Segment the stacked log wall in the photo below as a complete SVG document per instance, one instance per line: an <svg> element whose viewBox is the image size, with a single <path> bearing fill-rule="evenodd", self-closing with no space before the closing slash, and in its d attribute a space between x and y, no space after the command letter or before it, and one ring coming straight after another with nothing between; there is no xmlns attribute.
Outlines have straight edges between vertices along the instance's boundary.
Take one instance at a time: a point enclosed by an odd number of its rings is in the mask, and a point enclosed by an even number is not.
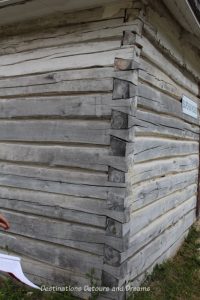
<svg viewBox="0 0 200 300"><path fill-rule="evenodd" d="M95 278L98 285L125 286L131 279L134 285L141 283L146 272L150 272L155 265L172 255L179 246L195 219L199 154L199 121L182 113L181 98L183 93L199 105L199 83L198 41L193 37L191 42L187 34L173 19L161 2L152 1L145 7L140 0L115 7L100 8L69 14L59 18L45 19L33 25L0 28L1 38L0 53L1 57L0 68L0 208L13 224L8 234L1 233L1 248L22 256L24 269L29 277L37 283L43 283L82 286L90 284L87 274L95 270ZM108 293L100 298L123 299L124 294ZM82 292L77 295L87 299L88 292Z"/></svg>
<svg viewBox="0 0 200 300"><path fill-rule="evenodd" d="M121 260L126 264L127 276L127 282L131 280L133 285L141 284L147 273L152 271L155 265L172 256L180 246L190 227L194 223L196 216L197 191L199 158L199 109L197 120L183 113L181 100L183 95L187 96L199 106L199 89L200 65L198 49L185 38L187 34L176 22L159 1L150 1L146 8L142 36L135 35L135 39L141 48L140 64L138 76L138 84L132 94L137 95L137 108L135 117L129 117L133 128L134 151L129 154L129 159L132 163L127 175L127 184L129 193L128 200L131 206L131 213L129 227L129 249L122 254Z"/></svg>
<svg viewBox="0 0 200 300"><path fill-rule="evenodd" d="M11 222L11 228L8 233L1 232L1 249L21 256L24 270L28 276L37 284L69 285L83 287L91 284L88 275L93 274L98 285L118 283L113 266L119 266L118 255L124 249L127 239L122 226L129 220L129 211L125 206L126 190L125 175L127 171L126 154L126 143L130 140L127 120L130 109L135 110L135 99L129 96L129 90L137 84L137 71L120 69L124 62L136 67L139 62L139 48L128 41L129 32L141 33L141 22L134 17L138 10L131 2L132 19L126 22L126 1L119 7L99 8L68 14L36 23L1 28L0 63L0 209ZM74 292L80 297L88 298L89 291Z"/></svg>

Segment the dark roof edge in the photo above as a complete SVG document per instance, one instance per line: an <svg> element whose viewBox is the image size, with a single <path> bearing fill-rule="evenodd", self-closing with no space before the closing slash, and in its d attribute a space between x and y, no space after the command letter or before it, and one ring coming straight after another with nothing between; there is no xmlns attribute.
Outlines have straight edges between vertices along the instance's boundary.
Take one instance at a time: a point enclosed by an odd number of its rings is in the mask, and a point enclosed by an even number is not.
<svg viewBox="0 0 200 300"><path fill-rule="evenodd" d="M197 18L189 2L191 0L163 0L163 1L174 17L181 26L187 31L191 33L195 36L200 37L200 23ZM200 0L196 0L197 1L199 2Z"/></svg>
<svg viewBox="0 0 200 300"><path fill-rule="evenodd" d="M192 11L193 9L193 12L197 19L200 25L200 0L188 0L189 6L190 4Z"/></svg>

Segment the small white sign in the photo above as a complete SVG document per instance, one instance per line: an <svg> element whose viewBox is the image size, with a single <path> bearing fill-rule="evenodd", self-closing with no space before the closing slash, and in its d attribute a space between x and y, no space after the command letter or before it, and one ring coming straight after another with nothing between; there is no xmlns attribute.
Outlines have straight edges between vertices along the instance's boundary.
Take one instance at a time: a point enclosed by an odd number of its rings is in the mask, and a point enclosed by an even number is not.
<svg viewBox="0 0 200 300"><path fill-rule="evenodd" d="M182 101L182 109L183 113L187 114L187 115L191 116L196 119L198 118L198 110L197 103L194 102L184 95L183 94Z"/></svg>

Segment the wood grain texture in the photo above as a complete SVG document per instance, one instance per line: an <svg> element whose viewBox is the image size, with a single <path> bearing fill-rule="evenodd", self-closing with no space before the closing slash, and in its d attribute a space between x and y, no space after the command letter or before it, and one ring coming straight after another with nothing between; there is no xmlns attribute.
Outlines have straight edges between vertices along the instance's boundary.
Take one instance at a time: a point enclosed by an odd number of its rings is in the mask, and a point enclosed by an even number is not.
<svg viewBox="0 0 200 300"><path fill-rule="evenodd" d="M176 157L168 159L161 160L159 159L156 161L149 162L141 164L135 165L134 172L130 172L130 175L132 183L136 184L137 183L146 181L155 178L155 179L159 177L164 177L168 175L171 175L186 171L192 170L197 168L198 162L198 155L190 155L192 156L180 157Z"/></svg>
<svg viewBox="0 0 200 300"><path fill-rule="evenodd" d="M132 236L138 233L142 230L143 230L158 218L162 217L169 212L173 213L173 209L180 205L192 197L197 194L196 193L197 185L195 184L191 184L193 185L186 186L184 189L176 191L164 197L163 197L157 201L152 202L149 206L145 206L144 208L137 211L133 211L131 215L131 234Z"/></svg>
<svg viewBox="0 0 200 300"><path fill-rule="evenodd" d="M166 157L181 156L189 155L198 153L198 144L199 143L195 142L180 141L167 139L148 137L143 138L138 136L135 140L135 151L134 158L135 162L139 162L151 160L158 158L156 157L162 158Z"/></svg>
<svg viewBox="0 0 200 300"><path fill-rule="evenodd" d="M120 112L128 113L131 103L134 102L134 99L126 99L112 100L112 95L109 93L104 93L100 94L96 94L76 95L71 96L67 95L63 96L56 96L47 97L41 96L28 98L28 97L12 99L4 99L6 98L0 100L0 119L15 118L31 118L54 118L58 117L63 119L64 118L84 118L82 119L95 117L100 118L109 118L111 115L112 108Z"/></svg>
<svg viewBox="0 0 200 300"><path fill-rule="evenodd" d="M82 224L76 223L75 224L68 222L64 222L60 220L54 219L49 219L38 216L30 215L28 217L24 214L8 211L7 210L6 215L9 219L12 219L13 226L10 230L11 233L19 234L25 236L35 239L52 242L52 243L56 243L61 245L65 245L65 240L70 240L75 241L86 242L91 243L96 241L98 243L104 243L105 239L105 231L101 228L90 226L83 226ZM24 224L26 223L26 226L22 225Z"/></svg>
<svg viewBox="0 0 200 300"><path fill-rule="evenodd" d="M149 111L143 111L137 110L137 113L135 119L133 119L133 126L135 126L136 135L148 135L163 136L170 137L174 138L174 137L181 140L186 139L194 140L198 141L199 137L199 128L196 126L185 122L177 118L174 118L171 116L162 115L153 113Z"/></svg>
<svg viewBox="0 0 200 300"><path fill-rule="evenodd" d="M110 145L110 121L104 121L72 120L35 120L24 120L22 121L4 121L0 122L0 140L9 141L44 142L61 142L93 144L99 144Z"/></svg>
<svg viewBox="0 0 200 300"><path fill-rule="evenodd" d="M45 48L55 47L55 45L60 46L67 45L71 46L75 43L92 42L96 41L113 40L121 40L124 31L130 30L139 32L136 20L133 24L123 24L122 18L117 18L112 20L98 21L91 23L83 23L80 25L70 26L62 28L58 31L54 29L49 32L33 33L30 37L30 34L27 34L22 37L15 38L15 36L8 40L4 39L3 38L0 50L1 55L16 53L22 53L27 51L40 49Z"/></svg>
<svg viewBox="0 0 200 300"><path fill-rule="evenodd" d="M197 119L192 118L182 112L181 99L182 95L179 96L179 101L177 101L172 97L167 95L160 91L155 88L150 87L146 85L139 85L138 88L138 105L146 109L147 109L172 116L182 119L191 124L194 124L199 125L199 120ZM194 96L191 98L196 101Z"/></svg>
<svg viewBox="0 0 200 300"><path fill-rule="evenodd" d="M196 82L187 77L186 72L183 76L182 71L179 67L180 66L176 66L171 63L170 60L165 57L162 52L157 49L145 36L143 36L142 41L142 47L143 55L148 58L151 62L157 66L162 70L177 84L188 90L190 92L195 94L196 96L198 93L198 89L197 82Z"/></svg>
<svg viewBox="0 0 200 300"><path fill-rule="evenodd" d="M106 246L116 253L123 249L127 241L123 235L122 224L128 221L129 212L125 205L126 186L125 175L127 168L125 153L126 143L129 139L128 116L131 105L135 111L135 99L122 97L113 100L113 84L115 80L137 84L137 73L131 69L122 72L114 68L115 59L133 59L138 62L136 46L120 47L124 29L138 31L137 23L123 24L124 10L118 13L110 14L114 17L104 19L103 14L108 12L97 8L95 16L90 16L88 11L79 13L79 17L70 15L63 25L50 29L44 24L45 30L8 37L4 36L0 49L2 73L0 75L0 117L1 121L0 153L0 168L1 178L0 189L1 209L8 219L12 219L12 228L7 236L1 232L2 240L1 247L6 248L12 253L25 257L27 271L35 282L53 282L50 273L54 272L54 282L72 283L78 286L88 283L85 275L95 269L95 275L100 286ZM89 298L88 293L78 293L80 297ZM116 145L121 144L120 150L116 151ZM121 116L125 120L121 126L120 120ZM107 252L107 262L112 263Z"/></svg>
<svg viewBox="0 0 200 300"><path fill-rule="evenodd" d="M133 196L132 201L132 210L136 210L147 205L176 191L184 188L191 184L197 183L197 175L198 173L196 169L195 170L169 176L167 176L163 178L162 177L155 180L153 179L149 181L145 184L144 185L134 186L133 190L132 191Z"/></svg>
<svg viewBox="0 0 200 300"><path fill-rule="evenodd" d="M58 166L62 167L65 166L96 170L107 171L109 165L121 170L125 171L127 168L125 158L118 156L114 156L111 154L109 149L95 146L94 147L86 146L80 147L74 146L52 145L31 144L5 143L1 143L0 152L0 159L7 161L36 164L39 165Z"/></svg>
<svg viewBox="0 0 200 300"><path fill-rule="evenodd" d="M130 205L130 213L127 249L118 256L119 266L106 266L105 272L113 274L115 281L119 280L121 284L133 280L133 286L142 284L147 272L151 272L154 266L174 254L187 234L189 228L195 220L195 211L197 192L199 159L198 155L199 133L199 117L195 119L183 113L181 99L184 94L197 104L199 111L198 84L200 74L195 60L198 61L196 49L187 46L182 35L182 30L158 0L150 4L145 11L148 17L143 19L144 23L143 31L141 35L131 32L124 35L125 40L128 44L132 42L137 44L141 51L139 66L129 60L116 60L115 65L116 70L133 70L138 72L138 84L132 87L131 96L137 99L137 108L135 112L129 115L129 129L134 146L131 150L127 151L128 171L126 175L127 193L126 205ZM125 281L120 281L123 275Z"/></svg>
<svg viewBox="0 0 200 300"><path fill-rule="evenodd" d="M173 22L175 30L168 35L160 21L162 14L165 25L173 18L163 11L159 2L155 11L147 9L148 23L145 16L143 3L134 1L130 7L108 7L67 14L37 23L35 28L30 24L19 34L14 34L11 28L7 28L1 38L0 53L0 192L1 210L13 224L8 235L1 231L1 247L24 257L25 270L35 282L72 283L78 286L89 283L86 275L94 266L98 284L122 286L131 279L138 282L154 265L172 253L194 221L198 165L199 121L182 113L181 98L183 93L198 104L198 92L197 69L191 59L194 48L186 54L188 46L180 54L180 44L183 38L177 24ZM106 299L122 300L124 296L108 293ZM81 293L76 296L89 299L88 293Z"/></svg>
<svg viewBox="0 0 200 300"><path fill-rule="evenodd" d="M192 211L179 220L176 224L168 229L140 252L131 259L129 261L128 266L128 270L129 276L133 279L145 271L148 267L149 266L154 263L155 266L156 262L163 253L167 251L176 241L180 239L182 235L193 223L195 219L194 213L194 209ZM143 260L148 257L145 261ZM157 251L154 250L156 249Z"/></svg>
<svg viewBox="0 0 200 300"><path fill-rule="evenodd" d="M134 54L132 49L127 48L121 49L115 46L113 49L103 48L98 53L94 49L92 53L78 54L76 55L76 59L72 59L73 55L72 56L73 50L70 56L61 53L57 55L57 49L55 49L54 54L56 55L50 54L48 58L46 55L46 50L41 56L39 53L38 57L32 58L28 55L26 60L24 56L22 61L21 56L20 54L18 60L17 58L12 62L8 61L7 65L3 63L1 65L1 69L0 76L3 77L16 76L28 74L50 72L59 70L70 69L79 69L92 67L96 67L113 66L115 57L124 58L134 58ZM35 63L31 62L34 58Z"/></svg>
<svg viewBox="0 0 200 300"><path fill-rule="evenodd" d="M154 42L154 44L161 48L164 54L173 61L181 68L187 72L187 74L194 78L199 76L198 48L199 48L194 35L190 35L190 40L188 40L187 32L181 30L181 26L170 16L170 13L166 12L166 9L160 2L158 6L156 0L148 9L148 16L149 22L144 25L144 29L146 36ZM160 15L165 11L163 17ZM191 45L196 46L191 48ZM165 30L166 27L169 30Z"/></svg>
<svg viewBox="0 0 200 300"><path fill-rule="evenodd" d="M78 273L83 276L85 275L85 272L90 272L95 262L96 268L96 275L98 278L101 274L102 256L98 255L93 255L83 251L80 251L66 247L58 247L52 243L48 243L48 248L46 243L38 240L32 240L25 238L21 235L19 238L20 243L10 235L6 236L1 234L2 245L7 246L9 250L13 252L17 252L26 257L33 260L35 259L41 262L52 266L59 267L63 269L67 269L76 273ZM54 253L54 255L51 254Z"/></svg>

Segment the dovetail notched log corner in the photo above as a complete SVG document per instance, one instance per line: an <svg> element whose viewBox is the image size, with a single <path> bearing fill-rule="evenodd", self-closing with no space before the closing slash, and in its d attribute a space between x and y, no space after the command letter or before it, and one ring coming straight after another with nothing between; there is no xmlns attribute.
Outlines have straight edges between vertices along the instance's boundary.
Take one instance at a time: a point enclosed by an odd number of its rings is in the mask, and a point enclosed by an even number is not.
<svg viewBox="0 0 200 300"><path fill-rule="evenodd" d="M199 109L197 119L183 113L181 99L184 94L199 106L200 63L199 54L200 49L199 36L193 31L196 20L189 28L173 16L168 1L106 1L102 0L64 1L49 1L48 8L42 10L40 1L7 1L0 8L0 205L2 213L13 223L8 233L1 231L0 246L2 252L14 253L22 257L23 267L27 276L38 284L86 286L91 284L87 274L95 270L95 279L98 286L110 287L110 291L99 296L99 300L107 299L120 300L127 298L126 285L139 286L154 266L173 255L178 249L199 212L197 201L199 194ZM86 300L91 295L83 289L73 294ZM186 2L183 0L180 8L186 19L192 17L184 9ZM121 292L113 292L111 287L121 287ZM176 1L171 0L172 8Z"/></svg>

